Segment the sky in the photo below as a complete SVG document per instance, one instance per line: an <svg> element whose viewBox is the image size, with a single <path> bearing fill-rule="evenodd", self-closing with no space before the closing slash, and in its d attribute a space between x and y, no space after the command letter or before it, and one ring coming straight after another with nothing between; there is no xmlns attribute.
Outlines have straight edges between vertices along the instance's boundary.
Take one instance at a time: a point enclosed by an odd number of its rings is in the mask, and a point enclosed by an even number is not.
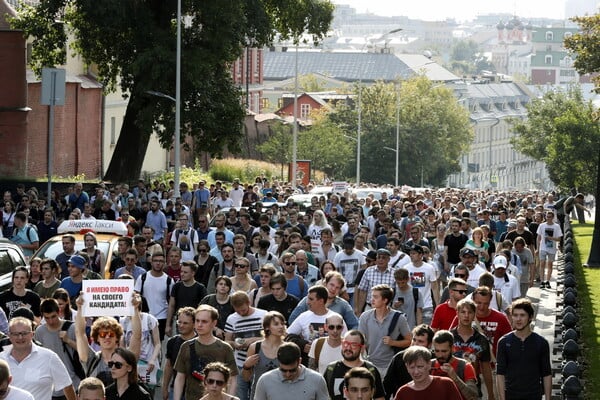
<svg viewBox="0 0 600 400"><path fill-rule="evenodd" d="M369 12L377 15L388 16L403 15L414 19L435 20L444 20L448 18L453 18L460 22L471 20L477 15L493 13L506 13L515 14L521 18L536 17L544 17L562 19L565 13L565 0L470 0L331 0L335 4L348 4L360 12Z"/></svg>

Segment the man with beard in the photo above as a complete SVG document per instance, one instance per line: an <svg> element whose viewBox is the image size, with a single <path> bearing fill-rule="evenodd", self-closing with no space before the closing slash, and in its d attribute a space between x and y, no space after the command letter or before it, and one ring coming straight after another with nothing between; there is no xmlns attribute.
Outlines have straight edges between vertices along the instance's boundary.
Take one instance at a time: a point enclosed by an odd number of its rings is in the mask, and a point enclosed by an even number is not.
<svg viewBox="0 0 600 400"><path fill-rule="evenodd" d="M532 331L531 325L534 315L534 309L529 299L518 299L512 303L511 310L512 323L514 330L501 338L498 343L497 360L497 375L496 379L500 400L516 398L541 399L543 393L546 399L551 399L552 383L552 371L550 361L550 351L548 342L538 334Z"/></svg>
<svg viewBox="0 0 600 400"><path fill-rule="evenodd" d="M370 371L375 378L375 392L374 399L385 399L385 394L380 375L375 365L363 359L361 355L365 346L365 337L362 332L356 330L352 330L347 333L342 342L342 359L334 362L328 365L325 371L324 376L331 400L343 400L343 384L345 374L351 369L355 367L363 367Z"/></svg>
<svg viewBox="0 0 600 400"><path fill-rule="evenodd" d="M461 393L463 400L476 400L478 395L477 384L477 379L475 370L471 363L463 359L455 357L452 352L454 342L454 338L451 332L447 330L440 330L434 335L433 342L434 353L435 357L432 361L432 367L431 374L435 376L443 376L448 377L453 380Z"/></svg>

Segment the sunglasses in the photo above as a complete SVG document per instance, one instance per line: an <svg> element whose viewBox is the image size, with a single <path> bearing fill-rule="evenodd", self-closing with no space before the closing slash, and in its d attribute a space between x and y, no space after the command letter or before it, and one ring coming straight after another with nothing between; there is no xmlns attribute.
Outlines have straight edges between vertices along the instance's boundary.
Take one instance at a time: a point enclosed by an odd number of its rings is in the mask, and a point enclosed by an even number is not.
<svg viewBox="0 0 600 400"><path fill-rule="evenodd" d="M296 262L284 262L284 264L288 266L295 265L296 265Z"/></svg>
<svg viewBox="0 0 600 400"><path fill-rule="evenodd" d="M101 331L98 333L98 337L103 338L109 337L110 338L116 337L116 336L115 332L111 331Z"/></svg>
<svg viewBox="0 0 600 400"><path fill-rule="evenodd" d="M342 346L347 347L349 347L355 350L358 349L362 348L364 345L359 343L347 341L342 341Z"/></svg>
<svg viewBox="0 0 600 400"><path fill-rule="evenodd" d="M466 275L464 274L454 274L454 277L459 278L464 278L462 279L466 278Z"/></svg>
<svg viewBox="0 0 600 400"><path fill-rule="evenodd" d="M226 383L222 380L220 380L209 378L206 380L207 385L211 385L215 384L220 387L224 385Z"/></svg>
<svg viewBox="0 0 600 400"><path fill-rule="evenodd" d="M241 264L235 264L235 267L238 268L247 268L248 266L249 265Z"/></svg>
<svg viewBox="0 0 600 400"><path fill-rule="evenodd" d="M198 252L205 253L207 252L207 249L198 249Z"/></svg>
<svg viewBox="0 0 600 400"><path fill-rule="evenodd" d="M122 368L124 364L120 362L116 362L110 361L108 362L107 363L108 367L111 368L121 369Z"/></svg>
<svg viewBox="0 0 600 400"><path fill-rule="evenodd" d="M328 325L328 329L331 330L342 330L343 328L343 326L341 325Z"/></svg>
<svg viewBox="0 0 600 400"><path fill-rule="evenodd" d="M468 291L466 290L451 289L452 291L457 292L460 294L467 294Z"/></svg>

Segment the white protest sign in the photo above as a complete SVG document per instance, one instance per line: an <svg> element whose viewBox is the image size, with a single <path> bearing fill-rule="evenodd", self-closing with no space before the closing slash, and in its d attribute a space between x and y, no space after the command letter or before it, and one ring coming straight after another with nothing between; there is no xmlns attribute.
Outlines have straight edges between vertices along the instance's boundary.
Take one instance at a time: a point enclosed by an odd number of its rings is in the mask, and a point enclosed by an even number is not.
<svg viewBox="0 0 600 400"><path fill-rule="evenodd" d="M82 280L82 287L84 303L84 317L107 316L129 316L133 315L132 297L134 292L134 280L130 279L117 279L113 280Z"/></svg>

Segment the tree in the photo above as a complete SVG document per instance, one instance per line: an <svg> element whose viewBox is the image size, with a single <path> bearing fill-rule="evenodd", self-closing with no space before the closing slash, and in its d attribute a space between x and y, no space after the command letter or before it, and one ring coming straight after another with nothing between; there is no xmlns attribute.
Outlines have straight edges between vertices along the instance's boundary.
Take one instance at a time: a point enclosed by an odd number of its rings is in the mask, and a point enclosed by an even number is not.
<svg viewBox="0 0 600 400"><path fill-rule="evenodd" d="M399 168L400 183L418 186L423 172L425 184L441 185L448 175L459 170L459 157L467 151L473 138L473 131L469 121L469 113L458 104L450 89L434 85L426 77L420 76L401 83L400 91ZM361 106L362 111L361 160L362 180L379 183L393 183L395 177L396 153L385 148L396 149L396 117L398 102L398 90L395 85L378 82L374 86L362 87ZM350 136L356 136L357 128L356 107L346 105L335 109L328 117Z"/></svg>
<svg viewBox="0 0 600 400"><path fill-rule="evenodd" d="M36 7L22 6L16 19L12 20L13 28L21 30L29 37L33 37L32 67L37 74L45 66L65 64L67 33L74 38L71 46L87 63L96 65L100 81L108 92L119 86L129 100L120 135L105 178L117 182L139 177L151 132L156 131L164 147L172 146L174 119L173 103L167 99L149 96L147 91L158 91L172 96L175 92L176 37L176 1L102 0L101 7L96 0L43 0ZM225 147L234 152L238 149L244 111L239 101L240 93L229 74L229 65L237 59L246 45L259 47L272 42L277 33L281 39L298 38L306 31L317 41L325 35L332 20L333 5L327 0L183 0L182 13L190 23L182 28L182 141L187 133L194 138L194 153L203 151L219 156Z"/></svg>
<svg viewBox="0 0 600 400"><path fill-rule="evenodd" d="M270 126L270 130L273 132L269 139L263 143L257 146L257 150L261 153L266 160L273 163L277 163L281 164L281 175L283 180L284 165L292 161L292 126L277 122Z"/></svg>
<svg viewBox="0 0 600 400"><path fill-rule="evenodd" d="M298 139L298 155L300 159L307 159L312 160L312 165L314 169L323 170L329 177L337 179L343 179L347 177L349 172L348 167L353 157L353 143L350 143L344 136L343 130L329 120L324 112L316 111L311 114L313 121L313 125L308 129L300 133Z"/></svg>
<svg viewBox="0 0 600 400"><path fill-rule="evenodd" d="M551 179L559 188L566 190L575 187L581 191L590 192L594 190L596 177L595 168L590 168L590 162L595 166L600 145L600 131L597 123L594 119L594 111L591 103L584 100L579 86L574 86L564 91L549 91L540 99L533 99L531 103L527 105L528 115L527 120L514 120L513 130L516 135L512 143L518 151L537 160L545 162Z"/></svg>
<svg viewBox="0 0 600 400"><path fill-rule="evenodd" d="M566 48L575 52L577 56L574 64L580 74L600 72L600 14L596 14L592 16L573 18L574 22L578 23L580 27L580 31L567 39L566 37L564 44ZM600 224L595 224L589 257L586 265L590 267L600 267ZM595 194L596 200L600 195L600 153L597 153L596 157L589 160L596 160L596 179ZM596 92L600 91L600 75L596 74L592 79L596 86ZM600 207L596 207L595 221L600 221ZM596 123L600 118L599 110L595 110L595 116Z"/></svg>
<svg viewBox="0 0 600 400"><path fill-rule="evenodd" d="M450 66L453 71L458 74L467 74L480 73L483 71L495 71L494 65L490 63L480 49L478 44L472 40L458 40L452 48L450 59Z"/></svg>

